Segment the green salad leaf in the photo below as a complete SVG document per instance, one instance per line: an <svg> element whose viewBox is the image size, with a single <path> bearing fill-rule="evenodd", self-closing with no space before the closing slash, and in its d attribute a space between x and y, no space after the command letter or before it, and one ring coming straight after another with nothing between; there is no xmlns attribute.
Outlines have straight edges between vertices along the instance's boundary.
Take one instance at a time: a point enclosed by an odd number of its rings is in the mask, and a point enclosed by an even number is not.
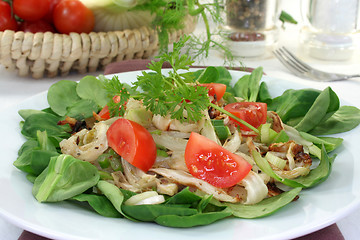
<svg viewBox="0 0 360 240"><path fill-rule="evenodd" d="M76 102L81 99L78 95L76 91L76 89L77 83L72 81L66 80L61 80L51 86L48 91L47 98L49 104L51 109L57 114L60 116L64 116L67 112L67 108L72 105Z"/></svg>
<svg viewBox="0 0 360 240"><path fill-rule="evenodd" d="M245 75L238 80L235 84L234 87L234 91L236 96L245 99L245 101L254 102L257 100L260 88L260 81L262 77L263 73L263 69L262 67L258 67L252 71L250 75Z"/></svg>
<svg viewBox="0 0 360 240"><path fill-rule="evenodd" d="M321 147L323 144L327 152L330 152L336 149L337 148L342 144L343 140L342 138L328 137L317 137L305 132L300 132L301 137L305 138L304 139L313 143L316 145L321 148Z"/></svg>
<svg viewBox="0 0 360 240"><path fill-rule="evenodd" d="M59 125L57 124L62 118L58 116L48 113L42 112L43 113L38 113L32 114L26 118L22 127L22 131L21 132L24 136L32 138L36 138L37 136L37 131L46 131L47 135L53 137L67 138L71 135L68 133L72 131L68 125Z"/></svg>
<svg viewBox="0 0 360 240"><path fill-rule="evenodd" d="M294 126L298 131L308 132L309 131L316 127L322 120L326 115L328 113L332 113L336 111L339 107L339 100L337 96L332 90L330 87L328 87L320 93L320 94L313 103L312 105L305 115L298 124Z"/></svg>
<svg viewBox="0 0 360 240"><path fill-rule="evenodd" d="M71 198L70 200L73 200L79 202L84 202L88 203L91 208L99 214L106 217L120 218L122 216L115 208L107 197L103 195L89 194L83 194L85 193L78 195Z"/></svg>
<svg viewBox="0 0 360 240"><path fill-rule="evenodd" d="M291 190L272 197L267 198L256 204L250 205L236 204L228 203L224 204L229 207L231 213L236 217L250 219L264 217L269 215L280 209L294 200L298 195L303 188L298 187Z"/></svg>
<svg viewBox="0 0 360 240"><path fill-rule="evenodd" d="M332 116L327 116L322 120L320 124L313 128L309 133L316 135L327 135L345 132L352 130L360 124L360 110L353 106L342 106L334 113L330 115Z"/></svg>
<svg viewBox="0 0 360 240"><path fill-rule="evenodd" d="M127 217L128 219L136 221L135 219L129 216L128 216L123 212L122 207L124 200L124 195L120 189L114 185L106 181L102 180L100 180L97 184L97 186L99 189L104 195L112 204L115 209L123 216Z"/></svg>
<svg viewBox="0 0 360 240"><path fill-rule="evenodd" d="M53 143L48 137L46 131L42 132L38 130L36 139L30 139L25 142L22 146L19 151L17 160L13 163L15 167L25 172L32 174L36 176L40 174L48 165L51 157L60 155L57 151L56 147Z"/></svg>
<svg viewBox="0 0 360 240"><path fill-rule="evenodd" d="M81 79L76 88L76 92L79 97L83 99L93 100L98 106L103 107L106 105L109 100L108 97L107 92L103 86L102 82L97 78L93 76L85 76L85 77Z"/></svg>
<svg viewBox="0 0 360 240"><path fill-rule="evenodd" d="M234 214L226 209L218 212L216 212L198 213L193 215L188 216L174 215L164 215L160 216L155 219L155 222L161 225L169 227L184 228L194 227L197 226L208 225L224 218L231 216L232 214Z"/></svg>
<svg viewBox="0 0 360 240"><path fill-rule="evenodd" d="M99 111L99 107L98 106L94 101L86 99L82 99L76 102L72 105L67 108L67 111L65 115L66 116L74 118L78 120L83 120L87 118L89 118L93 116L93 112L97 112Z"/></svg>
<svg viewBox="0 0 360 240"><path fill-rule="evenodd" d="M32 192L36 199L40 202L55 202L65 200L80 194L97 184L99 180L99 174L97 168L90 163L75 158L69 155L62 155L50 158L50 161L48 166L35 180Z"/></svg>

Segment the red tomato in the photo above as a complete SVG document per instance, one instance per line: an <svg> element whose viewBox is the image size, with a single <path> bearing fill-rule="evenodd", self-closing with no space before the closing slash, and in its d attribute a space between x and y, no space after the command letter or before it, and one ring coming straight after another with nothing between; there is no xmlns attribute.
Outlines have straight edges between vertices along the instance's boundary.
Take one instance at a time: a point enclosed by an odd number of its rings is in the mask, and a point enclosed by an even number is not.
<svg viewBox="0 0 360 240"><path fill-rule="evenodd" d="M110 127L107 132L107 138L109 146L118 154L131 164L136 167L146 172L151 168L154 163L156 159L156 145L151 135L144 127L137 123L126 119L121 118L115 121Z"/></svg>
<svg viewBox="0 0 360 240"><path fill-rule="evenodd" d="M24 20L31 21L36 21L42 19L48 12L50 8L50 1L48 0L13 0L13 9L14 13L22 19Z"/></svg>
<svg viewBox="0 0 360 240"><path fill-rule="evenodd" d="M19 29L20 31L36 33L37 32L55 32L55 30L52 25L48 22L44 20L37 20L39 21L31 22L25 21L22 23L21 24Z"/></svg>
<svg viewBox="0 0 360 240"><path fill-rule="evenodd" d="M53 23L53 11L55 7L61 0L50 0L50 5L49 10L45 17L44 16L44 20L45 20L50 23Z"/></svg>
<svg viewBox="0 0 360 240"><path fill-rule="evenodd" d="M95 21L94 15L92 11L86 7L83 3L77 0L63 0L57 4L54 9L53 14L53 21L55 26L57 30L61 33L67 34L71 32L82 33L88 33L92 31L94 27Z"/></svg>
<svg viewBox="0 0 360 240"><path fill-rule="evenodd" d="M190 173L195 177L205 181L216 187L225 188L233 186L243 179L250 171L252 167L248 162L241 157L228 151L216 143L197 133L192 132L191 134L185 150L185 162Z"/></svg>
<svg viewBox="0 0 360 240"><path fill-rule="evenodd" d="M17 31L18 25L15 19L12 15L11 13L11 9L10 5L6 2L2 1L0 1L0 31L11 30Z"/></svg>
<svg viewBox="0 0 360 240"><path fill-rule="evenodd" d="M254 127L257 128L262 124L266 123L267 115L267 105L266 103L256 102L234 102L236 103L231 103L225 106L224 109L232 114L248 123ZM251 129L250 129L241 123L233 119L240 127L242 131L251 131Z"/></svg>
<svg viewBox="0 0 360 240"><path fill-rule="evenodd" d="M98 116L101 117L101 118L107 120L105 119L110 119L110 113L109 108L106 104L106 106L104 106L102 110L98 113ZM115 96L114 95L113 100L115 103L119 103L121 99L120 100L120 96Z"/></svg>
<svg viewBox="0 0 360 240"><path fill-rule="evenodd" d="M98 114L98 115L100 118L105 120L110 119L110 113L108 105L105 105L102 109Z"/></svg>
<svg viewBox="0 0 360 240"><path fill-rule="evenodd" d="M209 95L214 96L216 96L216 101L219 101L223 96L226 91L226 86L225 84L217 83L203 83L205 84L200 84L198 85L203 86L209 89L208 90Z"/></svg>

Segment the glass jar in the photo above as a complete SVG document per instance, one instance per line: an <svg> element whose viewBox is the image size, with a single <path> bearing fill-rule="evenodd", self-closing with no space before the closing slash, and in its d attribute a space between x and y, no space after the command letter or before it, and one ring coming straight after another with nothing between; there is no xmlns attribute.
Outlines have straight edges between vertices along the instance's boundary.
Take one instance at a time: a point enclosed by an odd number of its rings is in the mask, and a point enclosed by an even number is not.
<svg viewBox="0 0 360 240"><path fill-rule="evenodd" d="M300 32L300 43L305 53L312 57L323 60L335 60L339 61L343 60L347 60L351 58L358 47L360 23L360 0L302 0L302 16L304 24Z"/></svg>
<svg viewBox="0 0 360 240"><path fill-rule="evenodd" d="M279 32L278 23L280 12L279 10L280 0L226 0L225 10L226 14L226 24L224 27L228 35L228 44L233 50L234 56L253 57L263 55L265 52L267 47L272 45L277 41Z"/></svg>

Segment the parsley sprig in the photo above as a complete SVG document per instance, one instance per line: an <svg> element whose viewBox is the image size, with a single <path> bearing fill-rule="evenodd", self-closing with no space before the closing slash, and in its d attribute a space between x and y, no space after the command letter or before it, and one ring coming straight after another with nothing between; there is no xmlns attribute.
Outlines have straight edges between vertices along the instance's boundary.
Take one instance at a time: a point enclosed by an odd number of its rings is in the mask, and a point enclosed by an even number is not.
<svg viewBox="0 0 360 240"><path fill-rule="evenodd" d="M193 76L189 74L181 74L179 70L188 70L190 65L194 62L191 57L185 54L181 55L181 50L190 37L186 36L179 41L173 44L173 52L165 53L157 57L160 61L152 61L148 68L154 71L149 73L144 71L142 76L138 76L137 81L134 85L144 91L139 94L145 107L153 113L163 116L170 114L171 118L180 120L181 121L199 121L203 116L202 111L206 109L210 101L207 92L206 88L198 86L199 87L194 87L195 81ZM166 76L162 73L162 66L164 62L169 62L172 68Z"/></svg>
<svg viewBox="0 0 360 240"><path fill-rule="evenodd" d="M133 82L134 87L131 88L127 85L119 82L116 76L111 79L104 80L104 87L110 96L117 96L121 99L118 103L111 99L108 104L111 116L118 116L119 111L123 115L124 108L123 105L127 102L130 97L143 101L145 108L154 114L158 114L162 116L170 115L171 119L176 119L181 121L194 122L199 120L204 117L203 111L207 110L210 106L242 123L257 133L258 130L246 122L223 109L210 101L208 94L208 90L203 86L199 86L193 74L188 71L191 64L194 62L190 56L186 54L182 54L182 49L190 38L184 35L178 42L173 43L173 51L165 53L157 57L157 61L153 60L148 66L151 71L143 71L141 75L137 77L137 81ZM168 61L172 68L165 74L163 74L163 64Z"/></svg>
<svg viewBox="0 0 360 240"><path fill-rule="evenodd" d="M116 116L123 115L125 111L123 105L127 102L130 97L143 101L145 108L154 114L158 114L162 116L170 115L172 119L177 119L181 121L199 121L203 116L202 111L206 110L210 101L206 87L197 86L194 78L192 74L181 73L182 70L188 70L190 65L194 62L191 57L185 54L181 54L181 50L189 39L189 36L185 36L173 44L173 51L165 53L157 57L157 61L153 60L148 66L150 72L144 70L141 75L137 77L137 81L133 82L134 87L130 89L126 84L120 83L116 76L111 79L104 79L103 82L108 95L111 99L107 104L109 108L111 116ZM162 68L164 62L169 62L173 68L165 75ZM118 103L111 98L117 95L121 100Z"/></svg>
<svg viewBox="0 0 360 240"><path fill-rule="evenodd" d="M130 97L130 92L136 93L132 91L130 86L119 81L118 76L114 75L111 79L108 79L103 76L99 76L103 83L104 87L107 92L108 98L110 99L107 104L111 116L123 116L125 112L125 108L123 107Z"/></svg>

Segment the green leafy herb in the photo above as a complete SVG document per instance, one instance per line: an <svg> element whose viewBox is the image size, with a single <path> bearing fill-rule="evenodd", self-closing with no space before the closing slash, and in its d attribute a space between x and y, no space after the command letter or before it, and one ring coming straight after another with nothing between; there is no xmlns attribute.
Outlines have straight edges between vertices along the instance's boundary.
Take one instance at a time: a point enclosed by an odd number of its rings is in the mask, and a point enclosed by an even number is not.
<svg viewBox="0 0 360 240"><path fill-rule="evenodd" d="M131 10L141 10L150 11L155 17L152 23L153 28L157 30L159 38L160 50L162 52L168 52L169 34L175 30L184 29L186 22L190 18L196 19L196 17L200 17L202 19L205 26L205 36L191 36L191 41L186 45L190 48L187 50L195 52L195 57L202 56L208 57L210 48L214 49L223 50L225 57L225 61L234 59L231 53L223 43L223 38L219 38L219 36L224 35L221 31L216 30L216 28L210 28L210 21L209 16L211 17L211 21L217 24L223 23L223 19L221 16L223 9L223 1L205 2L201 3L196 0L174 0L170 1L158 0L149 0L142 4L136 6Z"/></svg>
<svg viewBox="0 0 360 240"><path fill-rule="evenodd" d="M188 70L193 61L187 54L181 55L181 51L189 37L184 37L182 40L174 44L173 52L163 54L158 57L160 61L152 61L148 68L154 71L149 73L144 71L142 76L138 76L137 81L133 84L142 90L138 97L143 100L144 106L151 112L164 116L170 113L172 118L184 121L199 121L203 116L202 111L208 108L209 100L206 87L194 87L188 83L195 83L194 78L190 75L181 75L178 70ZM172 67L172 71L169 72L167 76L162 74L162 66L164 62L169 62ZM187 116L183 115L186 110Z"/></svg>
<svg viewBox="0 0 360 240"><path fill-rule="evenodd" d="M120 106L122 106L127 102L130 96L130 94L128 90L128 85L124 84L119 81L118 76L114 76L110 79L108 79L104 77L101 78L103 82L103 85L107 92L109 99L112 99L106 104L109 108L110 114L113 116L119 116L124 115L125 109ZM117 96L120 96L119 101L115 101L113 98Z"/></svg>

